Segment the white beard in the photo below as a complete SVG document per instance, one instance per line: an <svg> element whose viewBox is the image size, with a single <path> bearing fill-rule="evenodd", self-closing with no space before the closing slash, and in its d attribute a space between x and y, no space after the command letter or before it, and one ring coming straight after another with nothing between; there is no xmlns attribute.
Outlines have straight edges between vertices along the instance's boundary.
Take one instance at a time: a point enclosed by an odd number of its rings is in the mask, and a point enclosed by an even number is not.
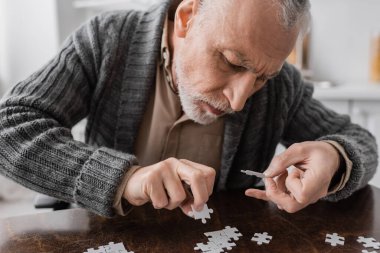
<svg viewBox="0 0 380 253"><path fill-rule="evenodd" d="M235 113L230 107L228 102L224 102L202 95L191 89L191 84L186 81L186 75L181 67L182 66L181 62L178 62L179 58L178 57L176 62L174 62L175 66L179 96L183 111L190 119L197 123L204 125L210 124L217 120L218 118L227 113L228 114ZM203 102L208 104L221 111L224 111L225 113L219 116L207 111L202 110L199 105L195 104L198 102Z"/></svg>
<svg viewBox="0 0 380 253"><path fill-rule="evenodd" d="M178 85L178 87L179 95L182 107L183 110L186 115L195 122L204 125L210 124L217 120L218 116L215 115L207 111L202 111L199 106L196 105L192 96L186 92L182 85Z"/></svg>

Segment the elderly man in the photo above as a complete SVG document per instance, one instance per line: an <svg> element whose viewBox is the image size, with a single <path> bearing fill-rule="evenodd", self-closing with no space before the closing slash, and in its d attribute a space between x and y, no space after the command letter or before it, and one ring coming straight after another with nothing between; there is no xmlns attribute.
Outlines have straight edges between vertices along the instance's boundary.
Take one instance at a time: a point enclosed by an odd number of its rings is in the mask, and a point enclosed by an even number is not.
<svg viewBox="0 0 380 253"><path fill-rule="evenodd" d="M312 87L304 82L297 71L285 62L299 35L304 31L309 19L309 2L304 0L187 0L176 3L166 0L144 12L124 11L108 13L95 18L68 38L59 54L49 63L26 80L16 85L2 101L0 109L1 173L29 188L81 206L104 216L125 215L131 207L151 202L154 207L172 209L179 207L187 214L192 206L199 211L215 189L220 190L243 188L249 196L273 202L280 208L290 212L295 212L322 198L333 201L347 197L367 184L377 168L377 149L374 138L366 131L350 122L349 117L336 114L312 98ZM86 143L73 141L70 130L77 122L87 116ZM240 173L246 169L265 172L265 190L254 189L260 184L259 179ZM284 144L289 149L273 158L278 143Z"/></svg>

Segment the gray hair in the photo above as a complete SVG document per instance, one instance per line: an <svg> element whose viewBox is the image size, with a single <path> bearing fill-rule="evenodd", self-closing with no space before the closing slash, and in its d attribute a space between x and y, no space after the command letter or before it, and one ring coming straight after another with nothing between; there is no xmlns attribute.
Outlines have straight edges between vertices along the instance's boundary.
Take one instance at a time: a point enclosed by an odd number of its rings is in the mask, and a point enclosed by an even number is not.
<svg viewBox="0 0 380 253"><path fill-rule="evenodd" d="M310 0L272 0L273 5L279 8L278 18L280 23L283 25L284 29L291 29L297 25L300 29L301 35L305 34L308 30L310 25L311 20L310 7ZM201 10L205 2L210 0L200 0ZM268 1L264 0L262 1Z"/></svg>
<svg viewBox="0 0 380 253"><path fill-rule="evenodd" d="M309 28L311 20L310 7L310 0L273 0L274 3L279 6L280 10L279 17L280 21L286 29L292 29L295 25L299 25L300 29L301 29L301 33L306 33Z"/></svg>

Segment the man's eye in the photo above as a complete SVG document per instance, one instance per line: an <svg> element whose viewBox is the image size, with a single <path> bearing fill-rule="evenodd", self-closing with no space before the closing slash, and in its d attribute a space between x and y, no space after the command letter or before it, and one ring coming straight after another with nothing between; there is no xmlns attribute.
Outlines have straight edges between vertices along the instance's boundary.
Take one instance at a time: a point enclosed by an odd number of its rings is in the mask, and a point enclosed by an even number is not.
<svg viewBox="0 0 380 253"><path fill-rule="evenodd" d="M231 68L235 70L237 72L242 72L246 71L246 68L242 66L235 65L231 63L230 64Z"/></svg>
<svg viewBox="0 0 380 253"><path fill-rule="evenodd" d="M246 70L246 68L242 66L236 65L232 63L224 56L222 56L223 59L226 64L233 70L237 72L247 71Z"/></svg>

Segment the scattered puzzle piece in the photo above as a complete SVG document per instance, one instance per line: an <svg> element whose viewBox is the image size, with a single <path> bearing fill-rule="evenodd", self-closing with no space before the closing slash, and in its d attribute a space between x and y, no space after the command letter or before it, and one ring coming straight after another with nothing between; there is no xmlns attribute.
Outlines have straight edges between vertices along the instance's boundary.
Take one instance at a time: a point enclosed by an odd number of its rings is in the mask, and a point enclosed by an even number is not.
<svg viewBox="0 0 380 253"><path fill-rule="evenodd" d="M269 233L265 232L263 233L256 233L255 232L254 237L251 238L251 241L256 241L258 245L262 245L264 243L268 245L272 238L273 237L267 234Z"/></svg>
<svg viewBox="0 0 380 253"><path fill-rule="evenodd" d="M377 251L372 251L370 252L366 250L362 250L362 253L377 253Z"/></svg>
<svg viewBox="0 0 380 253"><path fill-rule="evenodd" d="M211 218L210 213L213 213L213 209L209 209L207 205L208 204L205 204L202 211L198 212L191 206L192 210L187 214L197 220L200 219L201 219L203 224L207 223L206 222L206 218L209 219Z"/></svg>
<svg viewBox="0 0 380 253"><path fill-rule="evenodd" d="M90 248L85 252L83 253L106 253L106 252L103 246L100 246L96 251L94 248Z"/></svg>
<svg viewBox="0 0 380 253"><path fill-rule="evenodd" d="M240 238L238 237L243 235L235 228L231 228L230 226L226 226L225 229L216 231L208 232L204 233L208 238L209 240L207 244L199 243L198 243L194 249L197 250L201 250L202 252L213 253L226 252L223 250L231 250L231 248L237 245L233 242L231 242L232 239L237 240Z"/></svg>
<svg viewBox="0 0 380 253"><path fill-rule="evenodd" d="M199 243L195 244L198 246L194 247L194 250L201 250L202 252L213 253L220 253L224 252L223 248L220 248L219 246L212 242L208 242L207 244Z"/></svg>
<svg viewBox="0 0 380 253"><path fill-rule="evenodd" d="M85 253L135 253L132 251L127 251L124 246L123 243L118 243L114 244L114 242L110 242L108 245L102 246L101 246L96 250L93 248L88 249Z"/></svg>
<svg viewBox="0 0 380 253"><path fill-rule="evenodd" d="M217 231L207 232L203 234L206 235L206 236L211 238L212 237L227 237L229 240L229 237L225 234L224 230L219 230Z"/></svg>
<svg viewBox="0 0 380 253"><path fill-rule="evenodd" d="M364 247L369 248L380 249L380 242L377 242L375 238L367 238L360 236L359 236L357 240L358 242L363 244Z"/></svg>
<svg viewBox="0 0 380 253"><path fill-rule="evenodd" d="M127 251L124 246L123 243L119 243L113 244L115 243L111 242L108 245L104 246L104 247L107 253L135 253L132 251Z"/></svg>
<svg viewBox="0 0 380 253"><path fill-rule="evenodd" d="M226 237L229 239L239 240L239 236L243 236L242 235L235 227L231 228L230 226L226 226L225 229L211 232L208 232L204 233L206 236L211 237Z"/></svg>
<svg viewBox="0 0 380 253"><path fill-rule="evenodd" d="M213 238L209 238L209 242L211 242L218 246L220 249L224 249L231 250L232 248L233 247L237 245L233 242L229 242L230 238L222 237L211 237Z"/></svg>
<svg viewBox="0 0 380 253"><path fill-rule="evenodd" d="M340 245L344 245L344 242L345 238L340 236L336 233L332 233L334 234L326 234L326 237L325 242L331 244L331 246L335 246L334 247L338 245L338 244Z"/></svg>
<svg viewBox="0 0 380 253"><path fill-rule="evenodd" d="M230 226L226 226L224 230L223 228L223 232L230 238L234 239L235 241L240 239L238 238L243 235L238 231L238 229L234 227L231 228Z"/></svg>

